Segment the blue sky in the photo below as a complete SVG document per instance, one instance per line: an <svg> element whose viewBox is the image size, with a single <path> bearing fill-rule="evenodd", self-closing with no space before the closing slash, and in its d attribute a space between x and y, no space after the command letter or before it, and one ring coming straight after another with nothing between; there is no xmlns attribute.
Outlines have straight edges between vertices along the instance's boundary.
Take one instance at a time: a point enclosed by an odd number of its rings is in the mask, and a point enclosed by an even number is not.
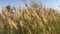
<svg viewBox="0 0 60 34"><path fill-rule="evenodd" d="M24 3L20 0L0 0L0 13L2 9L2 6L7 6L8 5L15 6L19 6L23 7L24 5ZM56 9L60 9L59 7L60 3L60 0L39 0L36 2L40 2L47 7L56 8ZM28 0L27 2L29 3L31 1ZM35 1L37 0L33 0Z"/></svg>

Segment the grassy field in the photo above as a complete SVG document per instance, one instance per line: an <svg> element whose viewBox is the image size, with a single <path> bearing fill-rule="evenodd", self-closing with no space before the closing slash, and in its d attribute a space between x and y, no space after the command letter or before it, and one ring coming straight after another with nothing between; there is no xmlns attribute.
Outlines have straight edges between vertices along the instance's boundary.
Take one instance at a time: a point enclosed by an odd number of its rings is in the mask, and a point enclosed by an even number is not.
<svg viewBox="0 0 60 34"><path fill-rule="evenodd" d="M57 12L57 10L51 8L47 9L42 7L37 4L38 5L34 4L34 5L30 7L26 4L25 3L26 8L25 6L25 9L24 9L20 7L19 6L16 10L16 7L6 6L8 7L2 7L2 13L0 15L0 34L60 34L60 13Z"/></svg>

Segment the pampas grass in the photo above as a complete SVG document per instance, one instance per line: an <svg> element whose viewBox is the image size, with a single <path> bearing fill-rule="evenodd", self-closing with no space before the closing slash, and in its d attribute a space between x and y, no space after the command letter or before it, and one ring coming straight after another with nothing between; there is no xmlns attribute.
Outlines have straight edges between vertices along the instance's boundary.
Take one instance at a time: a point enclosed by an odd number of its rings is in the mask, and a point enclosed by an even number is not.
<svg viewBox="0 0 60 34"><path fill-rule="evenodd" d="M0 20L2 24L3 23L4 24L0 34L60 34L60 16L59 15L60 15L60 13L58 13L57 11L51 8L51 9L47 9L37 5L36 5L37 7L34 6L34 7L29 7L28 3L27 6L25 7L25 9L22 9L21 7L18 8L18 10L17 9L15 9L16 12L13 12L14 9L13 7L11 8L4 7L2 8L2 13L0 14L1 16L0 16L0 19L2 19L2 20ZM12 9L12 11L13 13L8 12ZM15 13L18 12L18 13ZM11 6L10 6L11 7ZM10 9L10 10L9 9ZM17 11L16 11L17 10Z"/></svg>

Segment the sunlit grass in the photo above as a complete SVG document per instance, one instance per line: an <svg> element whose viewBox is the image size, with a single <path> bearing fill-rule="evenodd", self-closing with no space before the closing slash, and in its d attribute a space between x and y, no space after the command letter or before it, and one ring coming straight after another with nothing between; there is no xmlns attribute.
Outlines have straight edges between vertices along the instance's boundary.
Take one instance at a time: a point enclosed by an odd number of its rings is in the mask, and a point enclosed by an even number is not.
<svg viewBox="0 0 60 34"><path fill-rule="evenodd" d="M2 13L0 14L0 22L4 24L2 24L2 27L0 31L0 34L60 34L60 16L59 16L60 15L59 13L57 13L57 11L53 9L45 9L45 8L42 8L42 7L40 8L40 6L37 5L36 7L29 7L29 6L26 6L26 8L25 9L23 9L19 7L19 8L17 9L17 11L16 11L16 9L15 9L16 12L13 12L14 8L12 8L8 6L7 8L5 7L2 8ZM38 9L37 7L39 7ZM17 14L16 12L18 12ZM9 10L8 10L9 9Z"/></svg>

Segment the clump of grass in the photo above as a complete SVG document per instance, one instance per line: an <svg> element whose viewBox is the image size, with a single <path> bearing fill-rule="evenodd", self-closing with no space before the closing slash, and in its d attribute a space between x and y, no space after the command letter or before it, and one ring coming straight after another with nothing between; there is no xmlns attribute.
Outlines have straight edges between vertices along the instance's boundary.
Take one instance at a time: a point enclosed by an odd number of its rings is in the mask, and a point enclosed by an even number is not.
<svg viewBox="0 0 60 34"><path fill-rule="evenodd" d="M1 33L4 34L60 34L60 18L59 14L60 16L59 12L58 14L56 10L52 9L46 9L40 6L38 6L38 3L36 6L32 7L30 7L26 4L27 5L25 9L23 9L19 7L18 9L15 8L11 8L11 6L5 7L2 8L2 14L1 12L0 17L1 21L0 19L1 23L3 23L3 27ZM35 4L34 3L34 5L35 5ZM13 12L13 10L14 10L14 11ZM17 11L16 12L16 10L17 10ZM10 12L9 13L9 11L10 11ZM12 12L14 13L11 13Z"/></svg>

